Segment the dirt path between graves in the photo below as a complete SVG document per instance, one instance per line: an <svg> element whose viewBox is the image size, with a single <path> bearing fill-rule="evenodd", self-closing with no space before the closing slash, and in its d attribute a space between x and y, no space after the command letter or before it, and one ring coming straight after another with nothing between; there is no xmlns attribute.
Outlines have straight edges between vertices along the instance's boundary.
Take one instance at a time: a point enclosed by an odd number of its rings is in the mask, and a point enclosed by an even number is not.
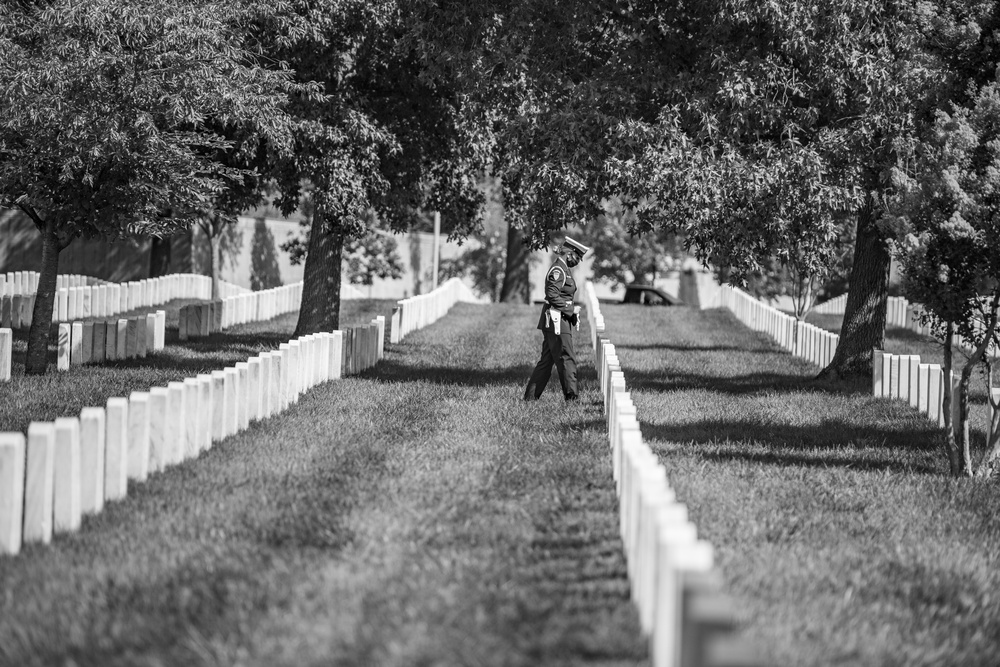
<svg viewBox="0 0 1000 667"><path fill-rule="evenodd" d="M197 459L155 476L85 523L78 535L58 537L49 547L27 546L18 558L0 558L0 665L645 665L648 659L628 593L600 403L586 334L579 336L583 400L565 405L556 378L541 401L525 405L519 398L540 346L535 307L459 305L446 318L387 350L386 359L364 375L318 386L286 412L225 441Z"/></svg>

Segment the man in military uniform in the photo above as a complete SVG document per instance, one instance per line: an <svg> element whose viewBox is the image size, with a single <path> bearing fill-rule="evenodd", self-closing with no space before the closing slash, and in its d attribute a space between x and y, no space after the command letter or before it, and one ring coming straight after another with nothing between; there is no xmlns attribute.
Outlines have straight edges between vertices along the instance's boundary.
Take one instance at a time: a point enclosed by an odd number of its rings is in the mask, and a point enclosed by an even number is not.
<svg viewBox="0 0 1000 667"><path fill-rule="evenodd" d="M541 355L530 378L524 394L524 400L535 400L540 398L550 377L553 364L557 369L564 396L567 401L576 400L578 392L572 334L572 328L578 327L579 307L574 305L573 300L577 287L571 269L579 263L590 249L567 236L564 242L556 251L556 259L546 275L545 284L545 301L537 327L544 334Z"/></svg>

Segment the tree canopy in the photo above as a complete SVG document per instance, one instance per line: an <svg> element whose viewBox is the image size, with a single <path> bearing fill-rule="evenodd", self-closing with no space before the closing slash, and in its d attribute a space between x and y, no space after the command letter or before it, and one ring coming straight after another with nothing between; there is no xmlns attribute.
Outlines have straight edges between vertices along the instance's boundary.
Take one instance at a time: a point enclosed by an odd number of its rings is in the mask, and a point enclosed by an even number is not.
<svg viewBox="0 0 1000 667"><path fill-rule="evenodd" d="M5 3L0 11L0 109L0 200L5 206L21 208L35 223L43 237L43 266L29 343L27 372L45 371L45 343L52 310L59 251L77 237L167 234L188 224L194 214L250 172L236 164L265 145L279 152L291 146L291 122L284 110L290 94L310 96L308 88L293 85L289 73L281 68L264 68L248 42L246 29L256 5L191 1L99 0L92 2Z"/></svg>
<svg viewBox="0 0 1000 667"><path fill-rule="evenodd" d="M724 267L735 281L776 264L809 280L842 259L833 242L845 235L845 226L857 225L851 292L838 355L830 369L837 374L868 373L871 348L881 346L889 262L887 239L877 223L892 187L886 174L901 158L899 143L916 136L942 102L959 96L988 56L996 10L991 2L844 0L820 3L713 0L697 3L624 3L509 0L469 5L456 2L432 3L441 20L423 31L421 39L441 46L430 54L438 69L471 72L461 79L474 103L465 107L490 129L507 208L522 221L534 246L545 245L549 232L596 216L601 200L617 195L636 212L633 233L664 229L682 233L691 250L702 260Z"/></svg>

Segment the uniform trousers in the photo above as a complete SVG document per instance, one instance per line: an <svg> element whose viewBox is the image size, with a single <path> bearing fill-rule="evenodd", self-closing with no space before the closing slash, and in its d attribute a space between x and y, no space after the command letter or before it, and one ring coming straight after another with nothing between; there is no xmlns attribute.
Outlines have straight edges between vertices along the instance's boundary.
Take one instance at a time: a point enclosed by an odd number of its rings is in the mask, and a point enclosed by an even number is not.
<svg viewBox="0 0 1000 667"><path fill-rule="evenodd" d="M544 337L540 358L533 371L525 392L524 399L540 398L550 378L553 364L557 370L565 400L576 400L578 391L576 367L572 335L570 331L571 327L564 321L562 332L557 336L550 327L541 329Z"/></svg>

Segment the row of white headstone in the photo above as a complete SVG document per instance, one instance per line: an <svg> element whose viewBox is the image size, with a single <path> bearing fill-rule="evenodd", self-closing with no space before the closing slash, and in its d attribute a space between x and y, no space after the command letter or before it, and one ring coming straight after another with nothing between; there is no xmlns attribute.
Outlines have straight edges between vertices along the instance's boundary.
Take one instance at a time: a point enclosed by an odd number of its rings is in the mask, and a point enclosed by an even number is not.
<svg viewBox="0 0 1000 667"><path fill-rule="evenodd" d="M177 299L212 299L212 278L198 274L171 274L160 277L120 283L114 283L88 276L64 274L57 276L57 287L53 312L53 322L69 322L82 319L108 317L139 308L150 308ZM7 296L33 297L37 291L39 272L21 271L0 275L0 298ZM254 298L254 307L256 312L258 302L267 301L273 291L269 289L254 293L247 289L224 281L219 281L220 298L229 299L244 296ZM22 323L30 325L30 321L22 318Z"/></svg>
<svg viewBox="0 0 1000 667"><path fill-rule="evenodd" d="M873 395L903 400L926 416L939 427L943 427L945 418L943 404L946 379L941 365L937 364L921 363L919 355L896 355L874 349L872 363L872 389ZM954 398L952 402L952 423L956 428L959 423L960 404L957 399L959 392L960 374L952 371L950 379ZM991 401L987 401L989 411L988 431L992 430L993 413ZM1000 388L990 388L994 401L1000 402ZM989 431L986 436L992 437Z"/></svg>
<svg viewBox="0 0 1000 667"><path fill-rule="evenodd" d="M459 301L479 302L468 287L458 277L450 279L429 293L412 297L397 301L397 305L393 310L391 318L390 343L398 343L407 335L436 321L442 317Z"/></svg>
<svg viewBox="0 0 1000 667"><path fill-rule="evenodd" d="M6 328L17 329L29 327L32 323L35 295L14 295L0 296L0 326Z"/></svg>
<svg viewBox="0 0 1000 667"><path fill-rule="evenodd" d="M886 326L905 327L910 327L914 322L913 312L919 313L919 305L909 303L905 297L895 297L891 296L887 298L886 311ZM845 293L817 305L812 309L818 314L845 314L848 294Z"/></svg>
<svg viewBox="0 0 1000 667"><path fill-rule="evenodd" d="M57 290L53 322L69 322L91 318L111 317L126 312L142 308L149 308L166 303L174 299L211 299L211 278L194 274L172 274L163 277L119 283L65 287Z"/></svg>
<svg viewBox="0 0 1000 667"><path fill-rule="evenodd" d="M765 304L739 289L727 284L720 287L720 305L731 310L740 321L753 330L767 334L776 340L780 346L794 355L812 363L824 367L832 361L839 341L838 335L807 323L801 322L771 306Z"/></svg>
<svg viewBox="0 0 1000 667"><path fill-rule="evenodd" d="M303 291L303 282L299 281L293 284L252 292L231 295L222 298L221 328L225 329L231 326L252 322L269 320L279 315L297 310L301 302Z"/></svg>
<svg viewBox="0 0 1000 667"><path fill-rule="evenodd" d="M33 295L37 292L37 287L40 275L37 271L18 271L0 274L0 296ZM87 285L100 284L105 281L92 277L74 274L59 274L57 278L57 288Z"/></svg>
<svg viewBox="0 0 1000 667"><path fill-rule="evenodd" d="M847 294L845 293L816 305L813 310L818 314L842 314L845 312L847 299Z"/></svg>
<svg viewBox="0 0 1000 667"><path fill-rule="evenodd" d="M50 543L53 533L77 531L84 515L100 512L106 502L126 497L129 482L144 482L150 474L195 457L216 443L247 428L250 423L282 412L312 386L341 377L343 368L358 372L377 362L383 352L380 344L373 355L360 346L344 347L345 331L337 331L301 337L228 368L132 394L127 398L109 398L105 407L85 407L78 417L59 418L52 422L32 422L26 433L0 433L0 554L18 554L24 542ZM362 329L385 332L385 317L380 317ZM348 354L359 358L344 360Z"/></svg>
<svg viewBox="0 0 1000 667"><path fill-rule="evenodd" d="M649 642L652 666L659 667L753 666L759 664L748 646L734 634L735 618L733 601L721 594L721 579L714 566L714 553L711 544L698 538L696 527L689 519L686 506L679 502L669 484L665 468L642 438L635 405L628 390L615 347L603 334L602 318L592 283L584 284L588 321L595 334L595 360L604 401L614 477L620 512L620 533L626 558L632 598L638 610L641 628Z"/></svg>
<svg viewBox="0 0 1000 667"><path fill-rule="evenodd" d="M145 358L148 353L162 350L165 345L165 311L159 310L154 313L107 321L63 323L59 325L57 367L58 371L68 371L71 366L134 358Z"/></svg>
<svg viewBox="0 0 1000 667"><path fill-rule="evenodd" d="M12 370L13 331L9 328L0 328L0 382L7 382L11 380Z"/></svg>
<svg viewBox="0 0 1000 667"><path fill-rule="evenodd" d="M898 327L907 329L921 335L932 335L931 326L922 320L923 310L922 305L910 302L904 297L895 297L889 296L886 302L886 326ZM814 308L815 312L822 314L844 314L846 306L847 295L845 294L818 305ZM985 322L978 318L973 324L974 329L981 332L985 329ZM992 347L989 352L993 357L997 356L997 351ZM961 342L967 348L972 346L967 342Z"/></svg>

